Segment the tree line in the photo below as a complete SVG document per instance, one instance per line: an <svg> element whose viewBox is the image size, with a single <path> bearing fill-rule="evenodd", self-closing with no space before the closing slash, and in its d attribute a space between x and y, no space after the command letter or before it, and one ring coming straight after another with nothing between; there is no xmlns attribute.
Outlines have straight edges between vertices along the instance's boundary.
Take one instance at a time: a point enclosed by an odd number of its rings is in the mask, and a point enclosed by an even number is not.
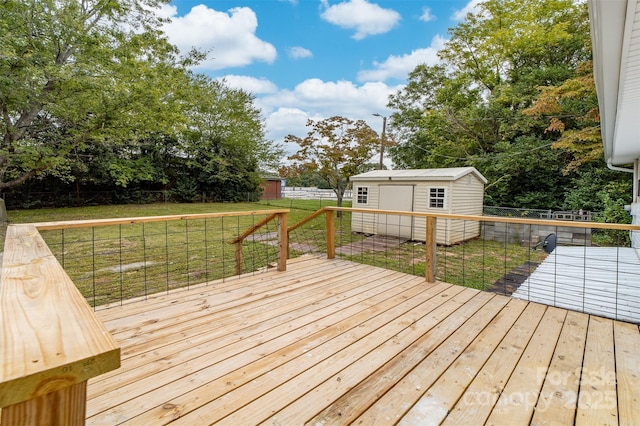
<svg viewBox="0 0 640 426"><path fill-rule="evenodd" d="M98 191L113 190L120 193L132 193L140 189L169 190L174 200L185 201L205 197L229 200L242 199L247 192L259 192L260 168L275 168L281 155L279 147L266 140L263 122L252 95L191 71L207 52L193 51L181 56L160 29L162 22L153 12L163 2L154 0L120 0L106 2L99 0L6 1L0 9L0 132L0 191L16 197L35 191Z"/></svg>
<svg viewBox="0 0 640 426"><path fill-rule="evenodd" d="M0 191L15 196L36 191L112 191L126 195L141 190L163 190L178 202L199 199L245 200L246 194L259 192L260 172L277 169L283 153L280 145L265 139L265 126L252 94L191 71L207 53L194 51L181 55L161 31L162 22L151 10L160 6L161 0L84 0L12 0L0 7ZM608 170L603 160L598 108L592 69L587 4L570 0L486 0L449 32L450 38L439 53L440 65L419 64L408 76L408 83L388 100L392 111L385 141L362 120L334 117L308 123L309 131L305 137L290 135L284 141L297 143L300 148L279 171L291 182L313 182L342 194L351 175L375 168L370 159L384 145L396 168L475 166L488 180L485 204L508 207L603 211L619 220L626 220L622 205L629 202L632 184L629 175Z"/></svg>

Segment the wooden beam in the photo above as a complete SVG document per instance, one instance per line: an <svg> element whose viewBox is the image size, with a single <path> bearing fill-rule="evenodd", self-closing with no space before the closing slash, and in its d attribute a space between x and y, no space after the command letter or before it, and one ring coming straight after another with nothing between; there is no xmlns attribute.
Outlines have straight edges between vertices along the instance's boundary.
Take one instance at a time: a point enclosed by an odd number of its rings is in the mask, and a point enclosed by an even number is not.
<svg viewBox="0 0 640 426"><path fill-rule="evenodd" d="M420 217L434 216L443 219L456 219L481 222L514 223L551 226L560 226L577 228L598 229L627 230L635 230L640 231L640 225L591 222L584 222L542 219L520 218L492 216L472 215L454 214L408 211L385 210L326 206L323 210L339 211L356 212L372 214L381 214Z"/></svg>
<svg viewBox="0 0 640 426"><path fill-rule="evenodd" d="M437 245L436 232L437 218L434 216L428 216L426 219L426 237L425 245L425 271L426 281L433 284L436 280L436 257Z"/></svg>
<svg viewBox="0 0 640 426"><path fill-rule="evenodd" d="M330 210L326 210L326 234L327 256L328 259L335 259L335 226L334 213Z"/></svg>
<svg viewBox="0 0 640 426"><path fill-rule="evenodd" d="M326 208L322 208L309 216L303 219L289 228L288 229L289 233L290 232L307 223L317 217L326 212Z"/></svg>
<svg viewBox="0 0 640 426"><path fill-rule="evenodd" d="M212 218L232 217L258 215L267 214L288 213L290 209L273 209L271 210L262 210L231 212L205 213L199 214L170 215L145 217L125 218L100 219L54 222L32 223L32 225L41 230L52 230L93 227L100 226L157 222L187 220L192 220Z"/></svg>
<svg viewBox="0 0 640 426"><path fill-rule="evenodd" d="M12 406L81 384L91 378L120 367L120 348L101 322L53 255L36 229L33 225L10 225L7 229L2 275L0 279L0 382L0 407ZM81 410L86 401L78 401L78 389L68 389L70 399L77 402L75 410ZM38 419L53 413L30 413ZM29 406L46 408L51 406L37 402ZM71 413L58 413L63 417ZM1 418L5 422L4 409Z"/></svg>

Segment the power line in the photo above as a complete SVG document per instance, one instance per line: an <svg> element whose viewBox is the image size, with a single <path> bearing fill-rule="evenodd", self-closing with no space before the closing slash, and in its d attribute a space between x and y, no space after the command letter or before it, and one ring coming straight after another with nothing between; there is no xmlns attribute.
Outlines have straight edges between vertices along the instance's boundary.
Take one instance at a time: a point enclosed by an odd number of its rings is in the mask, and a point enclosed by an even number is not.
<svg viewBox="0 0 640 426"><path fill-rule="evenodd" d="M551 146L553 142L548 143L531 149L514 153L497 153L490 158L482 157L457 157L440 154L430 151L423 147L412 142L408 142L404 143L419 149L431 155L444 158L456 160L471 161L485 161L489 159L502 158L506 158L520 155L529 153L538 150Z"/></svg>

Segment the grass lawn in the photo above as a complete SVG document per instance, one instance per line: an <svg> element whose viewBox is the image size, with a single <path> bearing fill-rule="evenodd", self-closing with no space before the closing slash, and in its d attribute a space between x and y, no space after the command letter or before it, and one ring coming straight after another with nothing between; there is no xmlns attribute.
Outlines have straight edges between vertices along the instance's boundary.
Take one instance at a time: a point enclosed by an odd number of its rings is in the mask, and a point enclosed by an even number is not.
<svg viewBox="0 0 640 426"><path fill-rule="evenodd" d="M266 212L252 216L107 226L59 231L42 231L43 237L85 297L95 306L227 277L236 274L235 246L229 242L266 216ZM214 203L119 205L8 211L9 223L20 223L151 216L243 211L266 211L277 208L291 208L288 218L289 227L322 207L336 203L325 200L303 200L284 199L250 203ZM478 239L450 247L437 247L437 276L439 280L481 289L493 283L514 268L530 261L539 262L544 258L544 251L532 251L525 247ZM367 252L351 256L340 256L351 260L422 276L425 272L425 245L418 242L409 242L383 252ZM253 272L277 261L276 225L273 221L256 232L257 238L244 240L242 272ZM306 252L326 252L325 216L321 215L290 234L290 256L294 257ZM349 212L336 222L338 245L361 240L365 235L352 233Z"/></svg>
<svg viewBox="0 0 640 426"><path fill-rule="evenodd" d="M543 250L534 251L516 244L504 244L499 242L476 239L448 247L438 246L436 257L436 276L438 280L445 282L483 290L498 280L513 269L527 262L540 262L547 256ZM381 252L369 252L351 256L344 256L346 259L421 276L425 276L425 244L409 241L396 248Z"/></svg>
<svg viewBox="0 0 640 426"><path fill-rule="evenodd" d="M311 200L286 200L279 203L219 203L116 205L68 208L8 211L9 223L21 223L152 216L244 211L258 212L252 216L244 216L104 226L40 232L50 248L85 297L95 306L231 276L236 273L236 246L230 242L268 215L268 210L290 208L287 224L292 225L310 214L318 202ZM242 271L248 273L277 262L276 222L272 221L255 233L256 239L246 239L243 244ZM319 227L318 223L306 225L307 230ZM292 257L300 254L300 250L291 250ZM322 233L319 243L324 244L324 227ZM329 205L328 201L322 201L324 206Z"/></svg>

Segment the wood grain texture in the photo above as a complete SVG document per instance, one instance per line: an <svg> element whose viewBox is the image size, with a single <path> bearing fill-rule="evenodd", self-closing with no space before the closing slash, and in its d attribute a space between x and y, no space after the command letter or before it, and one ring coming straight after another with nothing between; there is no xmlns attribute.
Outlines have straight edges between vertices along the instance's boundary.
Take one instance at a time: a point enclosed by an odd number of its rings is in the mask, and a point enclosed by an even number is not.
<svg viewBox="0 0 640 426"><path fill-rule="evenodd" d="M90 378L119 367L120 363L120 350L118 345L99 320L51 252L33 225L10 225L7 230L2 276L0 282L0 407L16 404L86 381Z"/></svg>
<svg viewBox="0 0 640 426"><path fill-rule="evenodd" d="M2 410L2 425L35 426L55 426L59 425L72 426L79 426L85 424L86 409L86 395L87 381L75 385L67 387L31 400L7 407Z"/></svg>
<svg viewBox="0 0 640 426"><path fill-rule="evenodd" d="M427 284L423 278L337 259L331 260L311 256L288 263L286 272L269 271L253 278L246 276L103 311L96 313L123 346L122 368L88 381L87 424L179 425L216 424L406 424L498 424L521 425L536 424L573 425L575 417L600 422L602 408L595 404L599 392L616 392L599 372L616 372L617 398L606 400L618 405L620 424L633 424L640 389L637 383L639 331L637 326L441 283ZM593 398L581 401L581 417L575 399L581 388Z"/></svg>

